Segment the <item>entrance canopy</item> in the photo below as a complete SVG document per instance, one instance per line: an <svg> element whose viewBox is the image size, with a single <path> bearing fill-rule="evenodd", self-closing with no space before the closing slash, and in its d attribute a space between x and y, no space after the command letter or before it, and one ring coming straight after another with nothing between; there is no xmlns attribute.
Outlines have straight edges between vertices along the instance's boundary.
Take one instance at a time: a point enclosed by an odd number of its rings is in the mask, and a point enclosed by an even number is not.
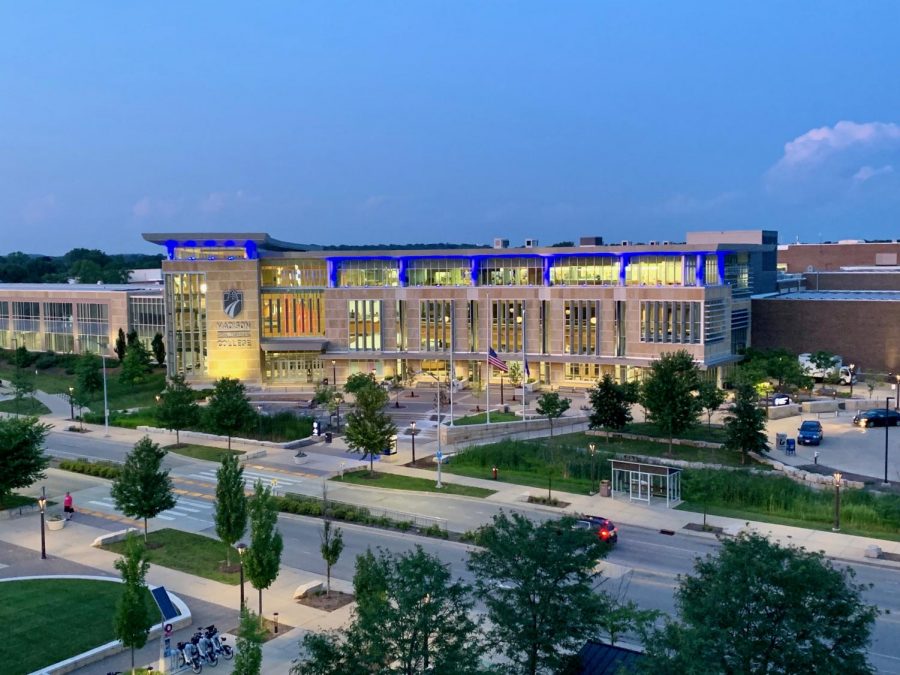
<svg viewBox="0 0 900 675"><path fill-rule="evenodd" d="M680 480L681 468L635 461L610 459L612 478L612 496L627 494L630 500L643 501L649 504L653 497L665 498L667 508L671 508L681 502L681 491Z"/></svg>

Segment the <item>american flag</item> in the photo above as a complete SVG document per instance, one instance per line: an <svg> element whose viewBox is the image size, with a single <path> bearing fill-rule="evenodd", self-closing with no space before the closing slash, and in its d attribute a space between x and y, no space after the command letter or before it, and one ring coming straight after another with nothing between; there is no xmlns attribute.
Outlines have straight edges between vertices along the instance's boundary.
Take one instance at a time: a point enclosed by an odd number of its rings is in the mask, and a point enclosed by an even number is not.
<svg viewBox="0 0 900 675"><path fill-rule="evenodd" d="M508 372L509 368L505 361L499 358L497 354L493 349L494 348L489 348L488 359L488 364L504 372Z"/></svg>

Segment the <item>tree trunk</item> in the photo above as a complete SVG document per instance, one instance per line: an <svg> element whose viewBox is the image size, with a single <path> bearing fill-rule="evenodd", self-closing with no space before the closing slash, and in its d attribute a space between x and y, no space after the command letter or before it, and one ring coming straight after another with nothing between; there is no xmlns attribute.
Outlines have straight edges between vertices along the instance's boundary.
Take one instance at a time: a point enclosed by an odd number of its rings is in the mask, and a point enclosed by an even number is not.
<svg viewBox="0 0 900 675"><path fill-rule="evenodd" d="M132 646L130 652L131 650L131 667L133 673L135 666L135 650L134 646Z"/></svg>
<svg viewBox="0 0 900 675"><path fill-rule="evenodd" d="M671 435L669 436L668 451L668 456L671 457L673 456L673 436Z"/></svg>
<svg viewBox="0 0 900 675"><path fill-rule="evenodd" d="M180 445L180 430L178 429L176 429L176 445Z"/></svg>
<svg viewBox="0 0 900 675"><path fill-rule="evenodd" d="M330 597L330 577L331 565L329 564L325 567L327 567L327 578L326 593L326 597Z"/></svg>
<svg viewBox="0 0 900 675"><path fill-rule="evenodd" d="M230 567L230 554L231 544L227 543L226 544L226 567Z"/></svg>
<svg viewBox="0 0 900 675"><path fill-rule="evenodd" d="M229 433L228 438L228 450L231 450L231 436Z"/></svg>
<svg viewBox="0 0 900 675"><path fill-rule="evenodd" d="M374 455L371 451L369 454L370 460L370 476L374 476Z"/></svg>
<svg viewBox="0 0 900 675"><path fill-rule="evenodd" d="M144 517L144 530L145 544L147 543L148 539L148 521L146 517Z"/></svg>
<svg viewBox="0 0 900 675"><path fill-rule="evenodd" d="M262 600L262 590L261 587L258 591L259 616L260 622L260 626L264 625L263 624Z"/></svg>

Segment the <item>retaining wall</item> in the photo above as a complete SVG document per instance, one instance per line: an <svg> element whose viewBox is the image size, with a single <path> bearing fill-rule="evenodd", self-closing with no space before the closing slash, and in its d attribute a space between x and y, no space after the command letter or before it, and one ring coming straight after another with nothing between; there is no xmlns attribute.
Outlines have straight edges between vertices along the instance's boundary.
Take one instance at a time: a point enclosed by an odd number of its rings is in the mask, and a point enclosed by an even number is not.
<svg viewBox="0 0 900 675"><path fill-rule="evenodd" d="M550 426L549 422L546 418L530 419L531 420L485 424L454 426L443 425L439 427L442 443L446 445L457 445L474 444L487 440L500 440L538 432L546 432L549 436ZM588 423L588 416L572 416L558 419L553 422L553 433L569 433Z"/></svg>

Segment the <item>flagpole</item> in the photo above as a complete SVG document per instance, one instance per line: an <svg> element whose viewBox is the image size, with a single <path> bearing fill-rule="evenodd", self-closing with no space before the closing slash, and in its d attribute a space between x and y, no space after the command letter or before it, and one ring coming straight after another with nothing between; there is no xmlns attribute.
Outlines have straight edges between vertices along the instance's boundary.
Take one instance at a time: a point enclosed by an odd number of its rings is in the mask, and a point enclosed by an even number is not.
<svg viewBox="0 0 900 675"><path fill-rule="evenodd" d="M485 348L486 354L486 375L485 379L486 401L486 423L490 425L490 379L491 367L489 358L492 341L491 330L491 303L489 298L486 303L487 308L486 315L486 344Z"/></svg>
<svg viewBox="0 0 900 675"><path fill-rule="evenodd" d="M527 408L526 397L526 385L528 377L527 352L526 345L526 312L523 307L522 316L522 343L523 347L522 388L522 421L526 422L526 412Z"/></svg>
<svg viewBox="0 0 900 675"><path fill-rule="evenodd" d="M455 377L454 358L454 353L455 309L455 301L451 300L450 344L450 359L449 398L449 411L450 421L449 425L453 427L453 394Z"/></svg>

